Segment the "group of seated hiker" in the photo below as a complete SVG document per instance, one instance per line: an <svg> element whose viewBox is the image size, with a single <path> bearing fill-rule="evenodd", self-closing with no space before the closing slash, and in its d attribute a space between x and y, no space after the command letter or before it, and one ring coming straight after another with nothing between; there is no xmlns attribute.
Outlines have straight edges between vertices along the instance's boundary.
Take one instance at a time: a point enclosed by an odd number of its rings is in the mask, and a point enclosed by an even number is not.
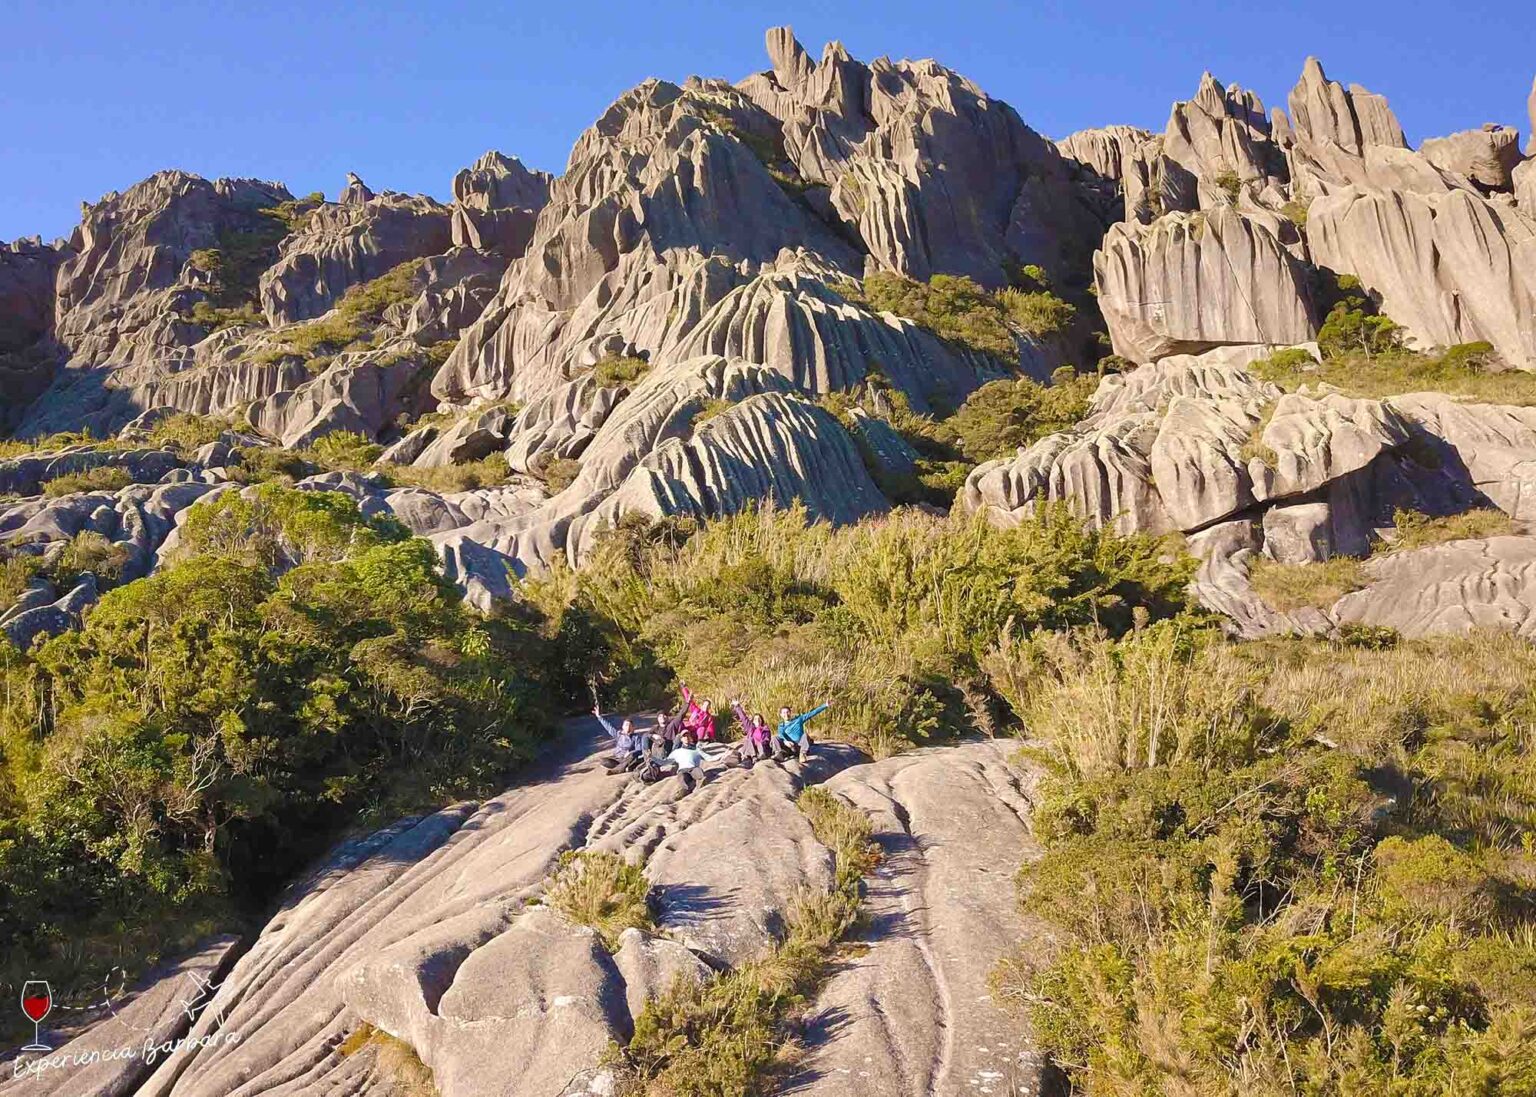
<svg viewBox="0 0 1536 1097"><path fill-rule="evenodd" d="M639 730L632 719L625 718L616 729L596 704L592 711L613 741L612 753L602 763L615 772L637 772L645 782L676 774L687 794L703 782L705 762L715 760L701 749L702 744L717 742L718 730L712 700L699 698L684 684L681 704L675 712L658 714L651 730ZM782 762L792 757L804 762L809 757L813 744L805 724L830 707L825 703L795 716L787 706L780 709L778 728L771 729L762 713L749 714L740 702L732 698L729 705L741 730L741 741L720 757L728 767L747 766L766 761Z"/></svg>

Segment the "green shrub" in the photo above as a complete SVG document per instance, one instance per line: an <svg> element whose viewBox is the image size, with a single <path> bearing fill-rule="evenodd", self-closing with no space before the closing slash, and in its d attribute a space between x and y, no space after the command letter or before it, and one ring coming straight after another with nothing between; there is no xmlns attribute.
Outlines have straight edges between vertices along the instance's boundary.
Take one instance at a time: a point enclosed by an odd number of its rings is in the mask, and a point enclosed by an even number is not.
<svg viewBox="0 0 1536 1097"><path fill-rule="evenodd" d="M1049 291L1027 292L1015 289L1004 289L998 296L1015 327L1033 338L1041 338L1062 333L1072 324L1077 312L1075 307Z"/></svg>
<svg viewBox="0 0 1536 1097"><path fill-rule="evenodd" d="M289 357L309 359L321 354L333 354L347 350L366 349L375 328L383 322L386 312L392 308L409 303L417 294L421 260L407 260L375 279L349 287L331 312L325 316L284 329L276 335L274 344L253 356L255 360L270 363Z"/></svg>
<svg viewBox="0 0 1536 1097"><path fill-rule="evenodd" d="M596 363L593 369L594 380L601 388L610 388L631 385L650 370L650 364L646 359L636 357L607 356Z"/></svg>
<svg viewBox="0 0 1536 1097"><path fill-rule="evenodd" d="M1054 507L1008 530L994 529L975 516L939 518L912 510L840 530L809 521L802 509L754 511L710 523L683 542L634 522L599 538L580 573L525 583L523 592L553 618L576 614L599 634L580 673L631 691L621 703L644 703L674 674L707 697L739 697L765 713L832 701L832 711L817 719L817 733L853 741L879 755L970 729L968 711L951 683L979 677L978 660L1010 619L1021 628L1061 628L1098 619L1116 634L1131 627L1138 614L1155 619L1182 613L1192 562L1156 541L1091 530Z"/></svg>
<svg viewBox="0 0 1536 1097"><path fill-rule="evenodd" d="M569 851L561 857L559 869L544 892L544 902L567 916L571 921L594 929L610 951L617 951L620 936L626 929L635 928L649 932L654 930L650 907L650 885L642 866L630 864L619 854L595 851Z"/></svg>
<svg viewBox="0 0 1536 1097"><path fill-rule="evenodd" d="M1242 189L1242 181L1238 173L1230 168L1225 168L1215 174L1212 179L1213 185L1224 194L1229 205L1236 205L1241 195Z"/></svg>
<svg viewBox="0 0 1536 1097"><path fill-rule="evenodd" d="M57 476L43 484L43 493L50 498L83 492L116 492L130 485L133 481L127 470L119 466L102 465L84 471Z"/></svg>
<svg viewBox="0 0 1536 1097"><path fill-rule="evenodd" d="M1021 903L1048 927L1057 946L1042 951L1035 931L993 973L996 1000L1027 1015L1034 1037L1079 1093L1519 1093L1536 1070L1536 913L1527 884L1536 856L1528 835L1536 814L1536 757L1528 749L1536 649L1518 637L1489 635L1378 648L1344 648L1305 639L1230 646L1212 635L1175 641L1155 628L1111 646L1100 637L1067 642L1075 664L1046 651L1050 675L1022 678L1035 754L1052 763L1040 785L1034 828L1045 853L1019 871ZM1146 751L1158 723L1175 745Z"/></svg>
<svg viewBox="0 0 1536 1097"><path fill-rule="evenodd" d="M1310 200L1290 199L1280 208L1280 213L1299 228L1305 228L1308 219Z"/></svg>
<svg viewBox="0 0 1536 1097"><path fill-rule="evenodd" d="M232 428L230 421L223 418L185 413L176 413L160 420L153 425L148 433L148 444L155 446L169 446L181 451L192 451L217 440L224 433Z"/></svg>
<svg viewBox="0 0 1536 1097"><path fill-rule="evenodd" d="M1382 398L1409 392L1438 391L1483 402L1529 406L1536 405L1536 374L1517 370L1493 371L1492 349L1483 343L1463 344L1436 353L1420 353L1402 349L1373 354L1355 351L1328 358L1319 366L1302 349L1283 350L1248 367L1254 374L1292 391L1302 384L1328 383L1355 397Z"/></svg>
<svg viewBox="0 0 1536 1097"><path fill-rule="evenodd" d="M542 468L542 475L547 489L551 495L558 494L573 484L580 474L581 466L578 460L567 458L555 458Z"/></svg>
<svg viewBox="0 0 1536 1097"><path fill-rule="evenodd" d="M303 452L303 456L329 470L352 471L364 471L369 469L383 451L383 447L360 433L351 431L335 431L319 437Z"/></svg>
<svg viewBox="0 0 1536 1097"><path fill-rule="evenodd" d="M966 348L1009 361L1017 360L1017 347L1007 324L1007 315L1001 303L971 279L963 276L935 275L925 284L894 274L877 272L866 276L862 286L862 298L871 308L905 317L932 331L941 338Z"/></svg>
<svg viewBox="0 0 1536 1097"><path fill-rule="evenodd" d="M372 471L397 485L417 487L441 493L453 493L497 486L505 483L510 479L511 471L503 454L497 452L478 461L427 468L404 465L380 466Z"/></svg>
<svg viewBox="0 0 1536 1097"><path fill-rule="evenodd" d="M474 618L439 574L435 550L390 519L364 519L349 496L264 485L251 498L229 492L189 510L178 553L153 575L106 592L79 628L27 652L0 654L0 940L0 981L43 969L74 985L98 984L114 964L136 970L151 957L229 922L235 904L262 911L289 875L321 853L342 827L501 788L507 774L531 753L557 691L534 684L543 645L505 623ZM97 566L103 546L82 541L69 548L70 567Z"/></svg>
<svg viewBox="0 0 1536 1097"><path fill-rule="evenodd" d="M51 565L53 576L62 589L76 584L84 573L91 573L103 587L115 584L120 578L130 558L130 552L127 545L110 541L102 535L93 531L83 531L72 537Z"/></svg>
<svg viewBox="0 0 1536 1097"><path fill-rule="evenodd" d="M943 429L956 440L958 447L969 461L979 463L1010 455L1018 448L1027 446L1049 434L1068 429L1087 414L1089 399L1097 386L1097 377L1073 375L1047 387L1027 378L990 382L975 391L955 414L943 424Z"/></svg>

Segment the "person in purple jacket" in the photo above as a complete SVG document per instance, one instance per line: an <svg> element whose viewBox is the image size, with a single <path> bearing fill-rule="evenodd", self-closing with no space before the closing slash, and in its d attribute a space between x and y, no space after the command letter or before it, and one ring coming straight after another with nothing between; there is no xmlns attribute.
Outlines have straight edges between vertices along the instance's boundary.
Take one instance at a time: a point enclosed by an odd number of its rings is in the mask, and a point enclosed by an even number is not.
<svg viewBox="0 0 1536 1097"><path fill-rule="evenodd" d="M749 718L744 708L738 700L732 699L729 704L742 730L742 741L737 750L737 755L743 765L749 767L758 761L768 760L772 752L771 745L772 733L761 713L755 714Z"/></svg>
<svg viewBox="0 0 1536 1097"><path fill-rule="evenodd" d="M774 759L779 762L796 755L801 762L808 760L813 743L805 728L808 721L830 708L830 703L824 703L797 716L791 716L791 711L787 706L780 709L781 721L776 732L774 744Z"/></svg>
<svg viewBox="0 0 1536 1097"><path fill-rule="evenodd" d="M610 770L622 770L631 768L635 760L644 753L644 736L637 732L631 719L625 718L617 729L602 713L599 706L594 705L592 712L613 741L612 755L601 763Z"/></svg>

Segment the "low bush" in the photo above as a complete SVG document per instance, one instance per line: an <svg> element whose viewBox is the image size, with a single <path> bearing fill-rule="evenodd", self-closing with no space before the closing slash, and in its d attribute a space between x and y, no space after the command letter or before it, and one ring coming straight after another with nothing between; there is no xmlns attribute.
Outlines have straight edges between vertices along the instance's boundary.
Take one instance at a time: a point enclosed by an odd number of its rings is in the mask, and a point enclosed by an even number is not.
<svg viewBox="0 0 1536 1097"><path fill-rule="evenodd" d="M47 481L42 485L44 496L57 497L84 492L116 492L132 484L133 479L125 468L113 465L101 465L84 471L64 474Z"/></svg>
<svg viewBox="0 0 1536 1097"><path fill-rule="evenodd" d="M765 713L830 701L834 708L817 722L822 733L853 741L879 754L970 729L967 707L953 683L979 678L978 660L1010 619L1021 628L1060 628L1098 620L1115 633L1129 629L1139 613L1152 620L1184 613L1191 561L1155 540L1087 529L1060 508L1053 508L1004 531L975 516L941 518L910 510L840 530L810 521L802 509L754 511L711 523L684 541L638 518L602 536L580 572L525 582L522 593L554 621L589 630L580 678L593 677L618 707L653 702L673 675L716 700L740 696Z"/></svg>
<svg viewBox="0 0 1536 1097"><path fill-rule="evenodd" d="M441 493L453 493L497 486L506 483L512 474L503 454L497 453L477 461L429 468L400 465L377 466L372 471L395 485L417 487Z"/></svg>
<svg viewBox="0 0 1536 1097"><path fill-rule="evenodd" d="M1077 308L1049 291L1024 291L1010 288L1000 291L999 298L1014 326L1032 338L1041 338L1065 332L1076 317Z"/></svg>
<svg viewBox="0 0 1536 1097"><path fill-rule="evenodd" d="M278 886L331 842L340 827L495 790L532 749L564 691L539 681L546 643L511 619L480 620L464 610L458 591L441 578L434 549L389 518L365 519L348 495L264 486L250 496L230 492L191 508L181 528L180 549L154 575L107 591L80 626L24 653L0 644L0 941L0 983L44 969L62 986L97 984L113 964L137 970L151 958L229 920L234 910L263 910ZM73 568L101 567L102 545L81 541L64 556Z"/></svg>
<svg viewBox="0 0 1536 1097"><path fill-rule="evenodd" d="M348 288L331 312L322 317L284 329L274 335L274 344L253 356L259 361L273 362L292 357L307 359L348 350L367 349L373 331L384 321L385 315L391 308L409 303L418 293L417 282L422 263L418 260L407 260L369 282L356 284Z"/></svg>
<svg viewBox="0 0 1536 1097"><path fill-rule="evenodd" d="M989 382L973 392L957 412L939 426L942 436L953 438L960 452L974 464L1010 455L1049 434L1071 428L1087 414L1089 400L1097 386L1097 378L1067 369L1046 386L1027 378Z"/></svg>
<svg viewBox="0 0 1536 1097"><path fill-rule="evenodd" d="M1007 324L1007 314L1001 303L969 277L936 274L925 284L891 273L875 272L864 279L860 296L869 307L908 318L948 341L969 349L1008 361L1017 361L1017 346Z"/></svg>
<svg viewBox="0 0 1536 1097"><path fill-rule="evenodd" d="M1150 1092L1191 1094L1524 1093L1536 1078L1536 847L1536 752L1531 751L1536 648L1513 636L1484 636L1366 648L1293 640L1244 645L1157 626L1114 643L1097 636L1061 641L1042 656L1049 671L1020 697L1032 755L1046 765L1034 827L1045 853L1019 872L1021 902L1060 942L1046 951L1032 935L993 974L994 997L1028 1017L1033 1034L1076 1091L1090 1097Z"/></svg>
<svg viewBox="0 0 1536 1097"><path fill-rule="evenodd" d="M544 902L578 924L587 926L596 931L610 951L617 951L620 935L629 927L651 932L654 928L650 907L650 885L642 866L630 864L619 854L596 851L569 851L561 857L559 868L544 892Z"/></svg>
<svg viewBox="0 0 1536 1097"><path fill-rule="evenodd" d="M631 385L650 370L650 364L646 359L637 357L607 356L596 363L593 369L594 380L600 387L607 388Z"/></svg>

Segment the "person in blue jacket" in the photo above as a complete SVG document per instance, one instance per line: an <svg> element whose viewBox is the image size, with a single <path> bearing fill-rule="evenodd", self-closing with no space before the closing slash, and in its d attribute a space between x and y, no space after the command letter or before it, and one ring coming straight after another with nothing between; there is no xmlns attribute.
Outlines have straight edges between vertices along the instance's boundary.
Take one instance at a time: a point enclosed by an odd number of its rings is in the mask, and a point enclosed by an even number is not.
<svg viewBox="0 0 1536 1097"><path fill-rule="evenodd" d="M775 736L774 755L775 761L782 761L793 755L803 762L809 757L813 742L805 727L806 723L829 708L830 703L824 703L800 715L791 717L791 711L787 706L780 709L780 721Z"/></svg>

